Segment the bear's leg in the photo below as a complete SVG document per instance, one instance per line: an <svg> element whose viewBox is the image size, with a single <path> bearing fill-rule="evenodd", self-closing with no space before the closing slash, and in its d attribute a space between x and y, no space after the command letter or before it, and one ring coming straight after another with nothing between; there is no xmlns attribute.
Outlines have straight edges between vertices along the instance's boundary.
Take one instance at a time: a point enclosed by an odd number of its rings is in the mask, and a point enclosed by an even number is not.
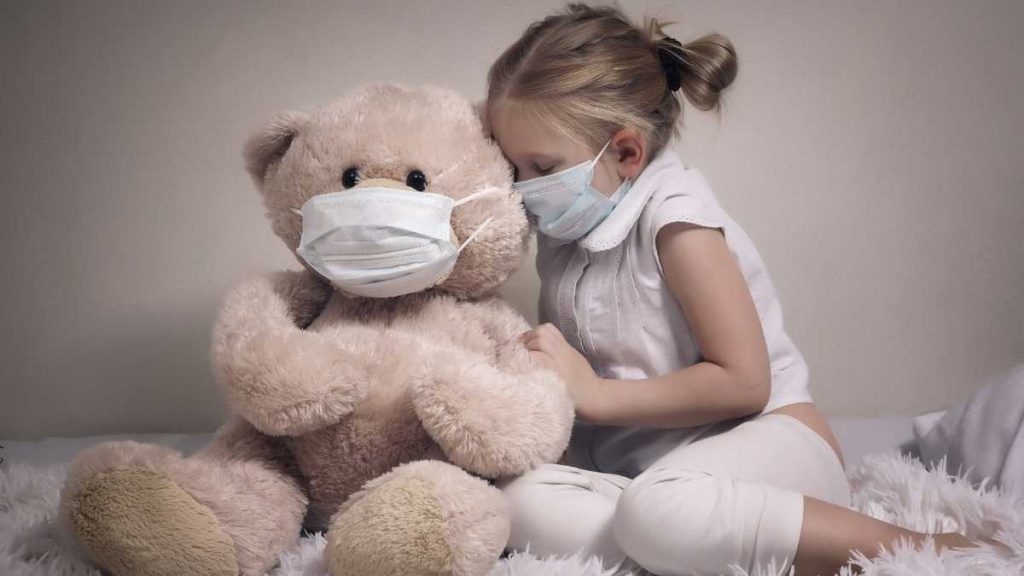
<svg viewBox="0 0 1024 576"><path fill-rule="evenodd" d="M186 574L223 575L261 575L276 563L278 554L296 545L308 501L281 439L264 436L235 415L219 430L213 442L187 459L171 448L128 441L106 442L82 451L69 467L67 480L61 491L60 522L64 531L88 558L115 576L166 576Z"/></svg>
<svg viewBox="0 0 1024 576"><path fill-rule="evenodd" d="M416 576L421 575L482 576L490 571L506 544L509 532L509 515L500 491L486 481L470 475L461 469L441 461L421 460L400 465L383 475L367 482L361 490L351 495L332 518L327 536L326 561L330 573L335 576Z"/></svg>

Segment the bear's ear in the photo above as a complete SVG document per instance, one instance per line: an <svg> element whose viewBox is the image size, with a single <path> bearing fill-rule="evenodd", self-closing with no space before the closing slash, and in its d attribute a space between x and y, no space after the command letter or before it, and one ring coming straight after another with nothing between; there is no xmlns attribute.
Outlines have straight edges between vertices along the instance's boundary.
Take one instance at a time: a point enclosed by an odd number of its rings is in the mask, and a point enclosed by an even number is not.
<svg viewBox="0 0 1024 576"><path fill-rule="evenodd" d="M283 157L291 145L294 138L299 132L308 119L306 113L288 110L276 113L264 127L251 134L244 144L243 154L246 170L257 184L263 184L269 166Z"/></svg>

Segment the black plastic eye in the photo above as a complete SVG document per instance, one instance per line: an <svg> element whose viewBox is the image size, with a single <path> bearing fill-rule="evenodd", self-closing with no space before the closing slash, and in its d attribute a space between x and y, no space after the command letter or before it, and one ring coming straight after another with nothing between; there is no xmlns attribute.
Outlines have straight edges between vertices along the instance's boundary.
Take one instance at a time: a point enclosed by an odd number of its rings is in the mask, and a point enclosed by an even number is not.
<svg viewBox="0 0 1024 576"><path fill-rule="evenodd" d="M342 184L346 189L351 188L357 185L360 179L360 174L357 167L350 167L343 172L342 179Z"/></svg>
<svg viewBox="0 0 1024 576"><path fill-rule="evenodd" d="M418 170L412 170L407 174L406 185L418 191L424 191L427 186L427 180L424 174Z"/></svg>

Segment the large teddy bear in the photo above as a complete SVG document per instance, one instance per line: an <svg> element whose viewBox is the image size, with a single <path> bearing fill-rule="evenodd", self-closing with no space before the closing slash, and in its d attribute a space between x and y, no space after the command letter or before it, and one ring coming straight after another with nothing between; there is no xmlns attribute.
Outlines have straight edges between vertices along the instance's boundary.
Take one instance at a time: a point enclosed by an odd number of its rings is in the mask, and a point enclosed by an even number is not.
<svg viewBox="0 0 1024 576"><path fill-rule="evenodd" d="M61 493L60 522L70 543L99 566L118 576L154 576L262 574L274 566L280 553L295 545L302 529L327 530L326 565L333 576L474 575L487 573L505 546L510 522L503 498L490 479L520 474L563 453L571 430L573 406L558 375L535 364L517 337L530 326L495 293L522 260L530 228L505 159L486 133L474 106L453 91L433 86L411 88L390 82L361 86L342 99L312 113L282 112L249 138L244 147L246 168L260 192L273 230L298 257L305 270L251 276L233 287L224 299L213 331L211 359L232 414L209 445L187 459L171 448L129 441L107 442L82 451L73 462Z"/></svg>

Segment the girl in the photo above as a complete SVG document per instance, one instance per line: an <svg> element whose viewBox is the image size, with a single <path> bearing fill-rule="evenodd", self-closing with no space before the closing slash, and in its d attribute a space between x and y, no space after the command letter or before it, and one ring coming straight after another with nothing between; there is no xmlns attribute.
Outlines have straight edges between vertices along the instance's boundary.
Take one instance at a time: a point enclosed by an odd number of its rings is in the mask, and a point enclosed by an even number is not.
<svg viewBox="0 0 1024 576"><path fill-rule="evenodd" d="M719 574L735 563L749 571L773 559L800 574L834 574L856 548L871 557L900 538L941 547L969 544L959 533L925 535L854 512L839 446L808 391L808 369L802 356L784 331L779 301L763 262L749 237L724 211L698 170L684 167L668 145L681 112L680 90L700 110L718 109L720 93L734 80L738 64L729 40L715 33L684 45L665 35L656 18L637 29L617 8L572 4L563 12L534 23L491 67L483 113L492 135L515 170L516 185L538 229L537 269L541 279L540 326L522 336L533 357L562 375L578 411L572 439L562 461L499 483L513 508L509 547L541 554L597 553L618 574L647 570L664 576L680 574Z"/></svg>

